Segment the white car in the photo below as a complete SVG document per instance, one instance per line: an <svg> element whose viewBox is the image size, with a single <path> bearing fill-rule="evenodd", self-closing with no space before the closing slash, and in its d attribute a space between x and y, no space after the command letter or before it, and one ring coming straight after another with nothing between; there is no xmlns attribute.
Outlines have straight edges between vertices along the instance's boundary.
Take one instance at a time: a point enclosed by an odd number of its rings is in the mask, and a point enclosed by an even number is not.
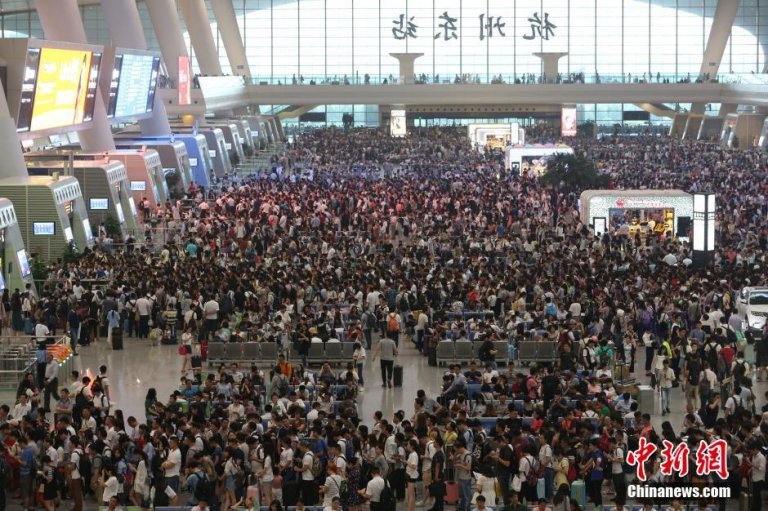
<svg viewBox="0 0 768 511"><path fill-rule="evenodd" d="M745 324L745 331L750 331L759 336L762 334L768 315L768 287L747 287L742 289L737 298L737 309L740 315L744 318Z"/></svg>

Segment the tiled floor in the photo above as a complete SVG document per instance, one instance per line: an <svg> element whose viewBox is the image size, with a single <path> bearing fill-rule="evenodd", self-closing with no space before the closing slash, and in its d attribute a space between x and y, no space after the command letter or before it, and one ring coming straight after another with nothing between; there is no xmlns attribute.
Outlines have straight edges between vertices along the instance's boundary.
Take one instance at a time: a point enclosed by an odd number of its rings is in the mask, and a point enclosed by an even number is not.
<svg viewBox="0 0 768 511"><path fill-rule="evenodd" d="M164 401L178 386L182 361L175 346L150 346L147 340L125 339L123 351L113 351L104 341L80 350L80 357L72 357L71 368L93 375L101 364L107 364L114 406L121 409L126 417L133 414L140 420L144 419L143 404L147 389L154 387ZM381 410L385 417L391 417L394 412L400 409L405 410L407 416L412 413L413 400L418 389L424 389L430 396L439 392L444 368L430 367L427 362L412 346L401 347L401 354L397 362L404 367L404 384L402 388L382 388L378 357L375 348L369 352L364 374L366 382L360 401L361 417L369 423L375 411ZM659 398L655 399L657 413L653 415L653 424L659 430L663 421L669 420L679 432L685 411L684 399L679 389L673 389L672 404L672 415L661 417ZM759 397L758 408L763 405L763 394L768 388L768 383L756 383L755 394ZM12 392L1 392L0 402L11 403L13 399ZM737 502L728 508L737 509ZM640 375L643 381L647 380L646 376ZM644 367L641 360L639 368Z"/></svg>

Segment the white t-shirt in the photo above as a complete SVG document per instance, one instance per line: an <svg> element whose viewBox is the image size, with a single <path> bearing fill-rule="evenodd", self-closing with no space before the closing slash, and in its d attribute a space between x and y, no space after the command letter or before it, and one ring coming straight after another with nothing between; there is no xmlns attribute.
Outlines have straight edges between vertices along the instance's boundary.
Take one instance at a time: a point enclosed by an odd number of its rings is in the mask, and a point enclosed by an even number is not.
<svg viewBox="0 0 768 511"><path fill-rule="evenodd" d="M73 464L73 468L71 472L71 479L81 479L81 475L79 471L79 466L80 458L82 455L82 451L78 450L73 451L70 458L70 462Z"/></svg>
<svg viewBox="0 0 768 511"><path fill-rule="evenodd" d="M622 462L613 461L611 464L611 474L619 474L623 473L623 469ZM619 458L623 460L624 456L623 450L618 446L612 455L615 458Z"/></svg>
<svg viewBox="0 0 768 511"><path fill-rule="evenodd" d="M418 476L418 454L414 451L408 455L406 467L406 475L411 479L416 479Z"/></svg>
<svg viewBox="0 0 768 511"><path fill-rule="evenodd" d="M366 489L366 494L371 497L371 502L379 503L382 491L385 487L384 479L379 476L376 476L368 482Z"/></svg>
<svg viewBox="0 0 768 511"><path fill-rule="evenodd" d="M307 451L302 458L302 462L303 466L308 468L306 470L302 470L302 481L313 481L314 477L312 473L312 468L314 460L313 454L309 451Z"/></svg>
<svg viewBox="0 0 768 511"><path fill-rule="evenodd" d="M102 501L108 503L113 496L117 496L118 492L118 481L116 477L112 474L105 482L105 486L103 490L103 494Z"/></svg>
<svg viewBox="0 0 768 511"><path fill-rule="evenodd" d="M169 451L167 461L173 463L173 466L165 470L165 477L172 477L179 476L180 474L181 463L182 459L181 455L181 451L177 448Z"/></svg>

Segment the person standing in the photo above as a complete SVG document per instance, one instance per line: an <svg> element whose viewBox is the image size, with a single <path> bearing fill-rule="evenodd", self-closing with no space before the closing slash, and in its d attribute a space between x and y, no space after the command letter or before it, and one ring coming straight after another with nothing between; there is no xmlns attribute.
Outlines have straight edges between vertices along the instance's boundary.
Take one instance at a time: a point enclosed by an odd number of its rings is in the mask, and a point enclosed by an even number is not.
<svg viewBox="0 0 768 511"><path fill-rule="evenodd" d="M82 448L80 439L76 436L72 436L70 441L73 449L70 457L69 472L69 493L74 503L72 511L83 511L83 481L82 476L79 471L80 462L84 454Z"/></svg>
<svg viewBox="0 0 768 511"><path fill-rule="evenodd" d="M459 438L455 443L456 451L454 455L454 462L455 476L458 484L459 496L459 501L457 507L457 511L469 511L471 502L472 493L471 480L472 474L471 470L472 462L471 455L467 450L466 442L463 438Z"/></svg>
<svg viewBox="0 0 768 511"><path fill-rule="evenodd" d="M370 511L390 511L383 509L381 501L381 495L386 485L385 479L381 476L379 466L373 465L370 470L372 476L365 489L360 490L360 494L370 503Z"/></svg>
<svg viewBox="0 0 768 511"><path fill-rule="evenodd" d="M392 339L397 347L399 345L399 335L401 328L401 322L400 315L394 311L390 311L387 316L386 321L386 337Z"/></svg>
<svg viewBox="0 0 768 511"><path fill-rule="evenodd" d="M209 300L204 303L203 311L205 331L205 335L211 335L215 332L217 328L219 309L219 304L212 295Z"/></svg>
<svg viewBox="0 0 768 511"><path fill-rule="evenodd" d="M46 413L50 412L50 399L52 395L58 402L60 399L58 392L58 380L59 366L51 353L47 353L46 357L46 361L44 381L44 412Z"/></svg>
<svg viewBox="0 0 768 511"><path fill-rule="evenodd" d="M143 296L136 301L136 313L139 321L137 337L141 339L147 338L149 334L149 320L152 309L152 305L148 295Z"/></svg>
<svg viewBox="0 0 768 511"><path fill-rule="evenodd" d="M660 372L659 383L661 393L662 415L670 414L670 394L675 378L674 370L670 366L669 359L663 359L663 367Z"/></svg>
<svg viewBox="0 0 768 511"><path fill-rule="evenodd" d="M381 338L379 345L380 351L380 359L383 387L393 387L392 381L395 359L398 353L396 342L390 337Z"/></svg>
<svg viewBox="0 0 768 511"><path fill-rule="evenodd" d="M359 341L355 343L352 357L356 367L358 379L359 379L360 391L364 391L364 378L363 374L364 370L364 364L366 356L366 352L365 349Z"/></svg>
<svg viewBox="0 0 768 511"><path fill-rule="evenodd" d="M749 447L748 456L752 486L750 509L752 511L759 511L762 507L762 492L765 486L766 466L766 457L761 451L760 444L755 440Z"/></svg>
<svg viewBox="0 0 768 511"><path fill-rule="evenodd" d="M616 495L615 499L617 503L622 502L626 502L627 492L627 488L626 479L623 466L625 454L623 450L618 444L616 438L612 437L609 441L609 451L605 457L611 464L611 476Z"/></svg>

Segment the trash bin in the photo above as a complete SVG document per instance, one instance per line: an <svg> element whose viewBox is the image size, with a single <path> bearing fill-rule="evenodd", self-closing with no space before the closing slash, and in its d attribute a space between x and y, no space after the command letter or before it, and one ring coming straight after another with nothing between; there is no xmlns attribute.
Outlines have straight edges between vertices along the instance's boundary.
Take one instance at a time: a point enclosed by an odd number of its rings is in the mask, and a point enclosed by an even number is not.
<svg viewBox="0 0 768 511"><path fill-rule="evenodd" d="M637 398L638 406L638 411L644 414L647 413L652 415L654 413L655 397L655 393L653 388L647 385L639 385L638 388Z"/></svg>

